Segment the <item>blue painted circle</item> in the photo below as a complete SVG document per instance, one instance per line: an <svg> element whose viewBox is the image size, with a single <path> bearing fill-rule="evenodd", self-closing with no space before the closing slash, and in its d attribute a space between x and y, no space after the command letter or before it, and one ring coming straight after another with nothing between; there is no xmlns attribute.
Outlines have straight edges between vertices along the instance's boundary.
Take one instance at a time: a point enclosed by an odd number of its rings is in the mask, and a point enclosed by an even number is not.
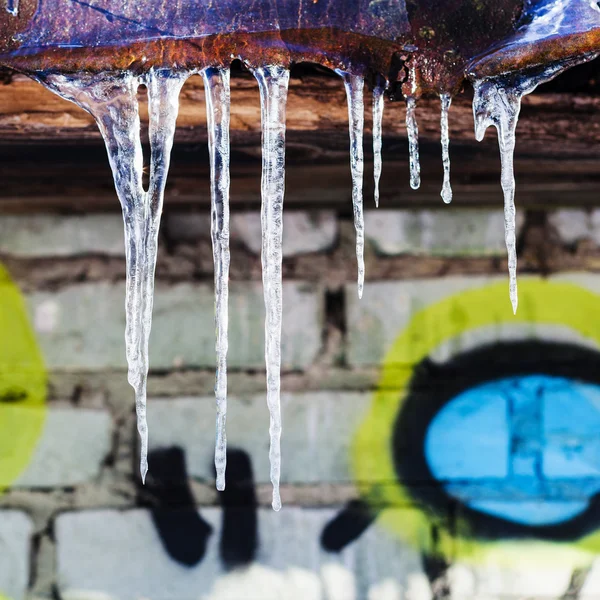
<svg viewBox="0 0 600 600"><path fill-rule="evenodd" d="M441 483L448 494L472 509L516 523L532 526L554 525L571 519L585 510L591 497L600 491L600 386L565 378L546 375L529 375L499 379L465 390L447 402L430 423L425 438L425 456L432 474Z"/></svg>

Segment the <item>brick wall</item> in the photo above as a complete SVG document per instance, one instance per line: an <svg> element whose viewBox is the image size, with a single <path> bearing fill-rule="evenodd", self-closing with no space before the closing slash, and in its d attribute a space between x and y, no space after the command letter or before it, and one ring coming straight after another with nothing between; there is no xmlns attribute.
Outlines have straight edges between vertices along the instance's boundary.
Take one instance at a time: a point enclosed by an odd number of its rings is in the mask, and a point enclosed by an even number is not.
<svg viewBox="0 0 600 600"><path fill-rule="evenodd" d="M212 266L208 217L203 214L166 212L161 237L152 336L149 390L150 470L146 487L139 485L133 396L126 380L124 350L124 258L121 220L118 214L4 216L0 221L0 260L12 279L2 285L21 296L23 316L0 301L0 322L21 320L45 366L47 393L31 407L3 381L4 373L26 369L28 359L11 351L17 338L0 340L0 489L0 597L73 600L271 598L341 599L518 598L600 598L600 574L593 557L600 548L595 497L600 489L600 455L594 431L600 424L600 377L595 370L600 337L600 240L598 211L564 210L519 214L520 304L517 318L510 312L501 210L443 207L427 210L367 210L367 284L362 301L356 297L353 225L346 215L328 211L286 213L284 221L283 432L282 512L271 512L268 455L268 416L264 394L263 301L260 279L260 224L258 214L237 212L232 219L228 440L230 449L227 491L215 492L212 459L214 439L214 340Z"/></svg>

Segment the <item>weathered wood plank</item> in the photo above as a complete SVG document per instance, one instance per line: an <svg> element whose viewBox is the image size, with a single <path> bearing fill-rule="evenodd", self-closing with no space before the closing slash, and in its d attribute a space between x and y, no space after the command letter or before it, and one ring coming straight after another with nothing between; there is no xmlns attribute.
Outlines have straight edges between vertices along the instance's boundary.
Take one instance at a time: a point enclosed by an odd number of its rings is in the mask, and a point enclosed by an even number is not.
<svg viewBox="0 0 600 600"><path fill-rule="evenodd" d="M600 120L596 117L600 109L600 97L589 94L537 93L525 98L519 126L519 152L552 155L600 156ZM70 142L99 139L99 134L90 115L72 104L61 99L23 75L14 75L0 90L0 142ZM333 140L327 139L332 132L345 135L347 128L347 108L341 79L311 75L291 80L288 109L288 130L295 135L298 144L304 138L309 146L315 138L308 135L318 133L318 140L326 140L325 149L332 149L344 139L341 135ZM232 79L232 108L231 123L234 147L248 152L248 134L254 139L260 130L259 98L256 83L251 76L239 76ZM178 142L204 142L206 138L206 121L204 93L200 76L193 76L183 88L177 135ZM452 141L475 145L470 99L463 93L455 99L450 116L450 132ZM418 108L420 136L423 141L439 141L439 102L435 99L422 99ZM384 134L390 140L405 138L404 102L388 102L384 116ZM492 147L494 135L490 133L482 145ZM366 131L370 132L371 123L370 110L366 112ZM142 116L147 116L147 106L142 96ZM365 105L370 109L369 98Z"/></svg>

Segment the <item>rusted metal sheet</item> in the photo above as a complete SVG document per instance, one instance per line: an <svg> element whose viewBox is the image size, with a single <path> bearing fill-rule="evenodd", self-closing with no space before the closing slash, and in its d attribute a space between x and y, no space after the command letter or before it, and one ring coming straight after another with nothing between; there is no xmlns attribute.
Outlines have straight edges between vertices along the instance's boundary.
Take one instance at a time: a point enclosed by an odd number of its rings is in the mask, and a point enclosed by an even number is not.
<svg viewBox="0 0 600 600"><path fill-rule="evenodd" d="M457 92L466 73L487 76L559 60L575 58L600 50L600 8L590 0L524 0L489 0L221 0L21 0L16 16L0 8L0 63L28 73L43 71L97 71L133 69L141 72L150 68L195 68L228 63L236 57L254 66L271 63L315 62L327 67L366 75L380 73L393 82L405 80L405 93Z"/></svg>

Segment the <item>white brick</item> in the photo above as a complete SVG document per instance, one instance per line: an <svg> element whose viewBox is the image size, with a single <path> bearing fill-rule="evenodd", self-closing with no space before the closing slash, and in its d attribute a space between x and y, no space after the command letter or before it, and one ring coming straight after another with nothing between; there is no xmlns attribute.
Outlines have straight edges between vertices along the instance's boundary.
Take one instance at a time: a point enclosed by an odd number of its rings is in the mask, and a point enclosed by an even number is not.
<svg viewBox="0 0 600 600"><path fill-rule="evenodd" d="M506 251L504 237L504 218L502 210L477 209L466 209L442 207L434 210L370 210L365 212L365 236L375 247L378 252L384 255L413 254L425 254L451 256L470 255L504 255ZM523 210L517 213L517 233L521 229L524 219Z"/></svg>
<svg viewBox="0 0 600 600"><path fill-rule="evenodd" d="M24 600L29 578L29 563L30 539L33 529L32 521L25 513L11 510L0 510L0 597L4 596L11 600Z"/></svg>
<svg viewBox="0 0 600 600"><path fill-rule="evenodd" d="M572 244L582 239L590 238L592 233L592 226L589 212L581 209L564 209L551 212L548 217L549 223L555 228L559 235L562 242L568 244Z"/></svg>
<svg viewBox="0 0 600 600"><path fill-rule="evenodd" d="M362 300L357 299L354 286L350 284L346 287L348 345L347 350L349 363L356 366L380 365L386 353L417 312L444 299L468 290L499 282L506 281L507 308L509 306L507 277L476 276L472 277L447 277L432 279L408 280L400 282L376 282L366 285ZM472 349L481 344L519 339L543 339L575 343L589 347L597 347L592 340L564 326L540 323L512 323L504 317L490 318L490 326L465 331L461 336L447 340L431 352L430 357L441 362L460 352ZM600 295L600 276L588 273L562 273L552 277L551 281L568 281ZM458 319L462 309L457 301ZM528 276L520 276L519 281L532 278ZM420 335L427 336L431 332L423 331ZM519 311L527 310L525 306L520 306Z"/></svg>
<svg viewBox="0 0 600 600"><path fill-rule="evenodd" d="M213 528L203 560L195 566L186 567L176 563L165 552L148 512L139 510L125 512L99 511L61 514L56 521L59 590L62 597L77 589L84 599L91 593L119 599L146 598L150 600L185 600L237 598L256 600L279 600L283 590L286 598L322 599L325 592L329 599L341 580L350 582L358 599L366 598L370 589L389 579L395 580L399 587L404 587L411 576L422 574L419 555L415 550L389 537L383 528L375 525L336 556L322 551L319 539L324 527L335 514L337 510L323 509L306 509L287 506L278 514L267 508L259 510L259 547L256 562L251 568L225 574L219 558L222 515L220 509L212 508L203 509L200 514ZM301 596L307 589L318 595Z"/></svg>
<svg viewBox="0 0 600 600"><path fill-rule="evenodd" d="M65 409L53 408L48 411L42 435L36 447L30 463L14 485L16 487L38 488L43 487L61 487L74 485L88 481L98 476L102 462L110 451L111 437L111 418L107 412L84 409Z"/></svg>
<svg viewBox="0 0 600 600"><path fill-rule="evenodd" d="M349 463L353 436L370 402L370 394L356 393L325 392L301 394L282 394L283 435L282 440L282 483L335 483L352 481ZM215 408L213 397L149 400L148 413L151 448L178 446L184 448L189 474L202 479L213 480ZM227 436L229 447L243 449L251 456L255 481L269 483L269 417L264 394L248 398L230 397L228 401Z"/></svg>
<svg viewBox="0 0 600 600"><path fill-rule="evenodd" d="M27 297L29 310L47 365L52 369L79 369L100 370L108 368L125 368L124 331L125 327L124 284L95 283L70 286L55 292L35 292ZM175 367L214 367L214 299L212 286L185 283L171 286L159 284L156 288L150 350L151 369L169 369ZM321 344L322 316L322 298L318 287L308 284L286 282L283 294L284 307L282 341L282 360L284 369L305 367L316 358ZM229 367L264 368L264 303L262 285L258 283L233 283L231 287L229 310L230 341L229 346Z"/></svg>
<svg viewBox="0 0 600 600"><path fill-rule="evenodd" d="M124 239L122 218L119 214L101 215L69 216L45 214L36 215L1 215L0 220L0 252L23 257L58 256L71 256L91 253L124 256Z"/></svg>
<svg viewBox="0 0 600 600"><path fill-rule="evenodd" d="M331 211L302 212L298 211L285 211L283 219L283 256L288 257L309 253L326 251L334 244L337 234L337 223L335 214ZM231 215L231 237L232 241L240 240L250 251L259 255L261 251L261 219L259 211Z"/></svg>

